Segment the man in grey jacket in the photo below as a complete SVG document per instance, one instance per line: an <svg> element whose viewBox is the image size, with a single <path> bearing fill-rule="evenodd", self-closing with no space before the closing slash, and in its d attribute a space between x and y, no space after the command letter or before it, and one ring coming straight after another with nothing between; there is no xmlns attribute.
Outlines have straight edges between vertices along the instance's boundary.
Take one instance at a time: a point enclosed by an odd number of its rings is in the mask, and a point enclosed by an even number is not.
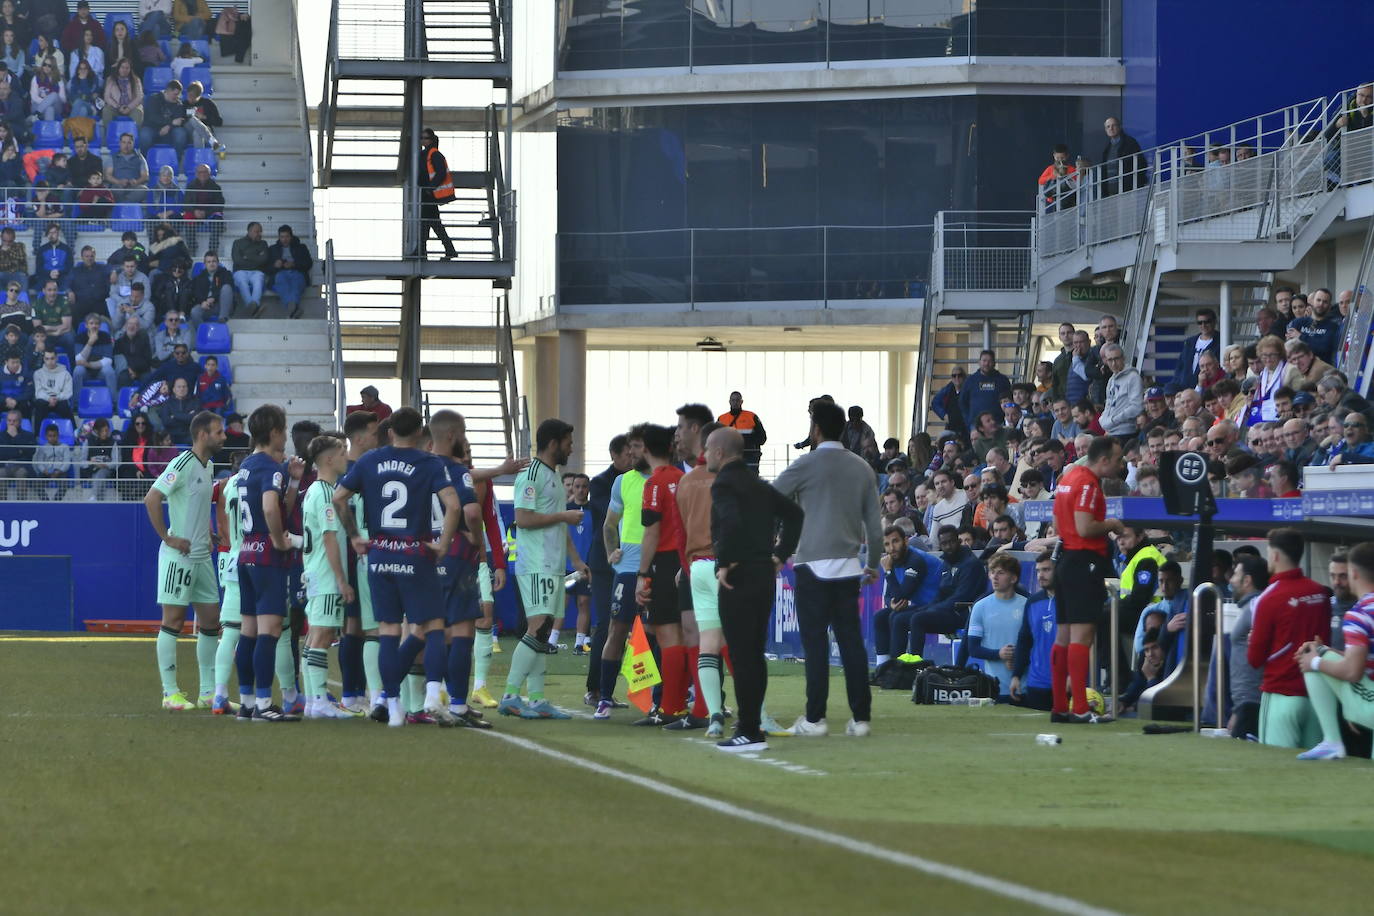
<svg viewBox="0 0 1374 916"><path fill-rule="evenodd" d="M1137 419L1144 410L1144 393L1142 377L1137 369L1127 366L1123 349L1116 342L1103 345L1101 353L1103 362L1112 372L1106 387L1105 406L1099 420L1106 434L1123 441L1139 436Z"/></svg>
<svg viewBox="0 0 1374 916"><path fill-rule="evenodd" d="M797 719L791 731L796 736L823 736L829 733L825 718L830 679L828 630L833 630L840 654L852 716L845 734L866 737L870 731L871 693L868 681L868 658L859 622L859 586L878 579L875 567L882 548L882 530L875 474L869 464L841 445L846 419L842 407L817 400L811 404L811 439L816 449L793 462L775 481L776 490L800 503L806 515L795 560L797 617L804 649L807 701L805 714ZM866 547L866 560L860 560L860 551Z"/></svg>

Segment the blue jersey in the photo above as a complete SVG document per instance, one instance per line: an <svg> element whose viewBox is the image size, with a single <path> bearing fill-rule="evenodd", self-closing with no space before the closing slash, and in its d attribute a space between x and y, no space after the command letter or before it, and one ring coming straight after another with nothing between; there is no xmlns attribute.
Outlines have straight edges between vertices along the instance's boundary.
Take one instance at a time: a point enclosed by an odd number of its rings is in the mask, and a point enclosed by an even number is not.
<svg viewBox="0 0 1374 916"><path fill-rule="evenodd" d="M1057 631L1055 598L1044 590L1030 596L1026 604L1023 620L1023 629L1029 629L1032 641L1024 687L1050 689L1052 685L1051 658Z"/></svg>
<svg viewBox="0 0 1374 916"><path fill-rule="evenodd" d="M591 552L593 544L598 534L593 525L593 517L590 506L582 506L569 501L566 508L570 511L582 511L582 521L575 525L568 525L569 533L578 555L585 562ZM566 565L566 572L572 572L571 558L569 558Z"/></svg>
<svg viewBox="0 0 1374 916"><path fill-rule="evenodd" d="M479 560L478 547L474 546L462 533L468 530L460 512L459 526L446 556L440 563L440 577L446 581L452 580L462 573L476 568ZM471 473L467 467L452 458L440 456L451 484L454 488L461 508L478 502ZM440 496L436 493L431 496L431 529L436 541L442 533L445 511ZM482 535L480 528L475 534Z"/></svg>
<svg viewBox="0 0 1374 916"><path fill-rule="evenodd" d="M1014 593L1010 599L1003 599L993 594L986 595L973 605L967 629L968 637L980 637L984 649L996 652L1007 645L1015 647L1020 631L1027 598L1023 595ZM1011 664L1000 659L982 661L987 673L997 678L1000 684L999 695L1009 695L1012 672Z"/></svg>
<svg viewBox="0 0 1374 916"><path fill-rule="evenodd" d="M291 551L280 551L273 547L263 509L263 494L276 491L280 500L286 486L287 474L282 465L264 452L255 452L242 462L239 480L239 506L242 542L239 558L239 566L259 566L286 567L290 565Z"/></svg>
<svg viewBox="0 0 1374 916"><path fill-rule="evenodd" d="M362 496L365 520L370 539L369 556L378 553L389 555L433 556L423 545L432 540L432 496L452 486L446 468L437 456L416 449L387 446L368 451L340 481L341 486Z"/></svg>

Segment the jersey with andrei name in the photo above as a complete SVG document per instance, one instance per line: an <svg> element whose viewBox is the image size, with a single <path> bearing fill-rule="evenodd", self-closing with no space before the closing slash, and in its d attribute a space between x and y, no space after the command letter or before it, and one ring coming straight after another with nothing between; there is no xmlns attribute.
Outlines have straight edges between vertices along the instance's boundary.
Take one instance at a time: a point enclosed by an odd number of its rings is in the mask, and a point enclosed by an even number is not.
<svg viewBox="0 0 1374 916"><path fill-rule="evenodd" d="M451 486L447 472L437 456L417 449L386 446L366 452L340 481L339 485L362 496L363 514L369 535L369 555L382 554L417 556L432 556L424 545L432 539L431 526L432 496Z"/></svg>

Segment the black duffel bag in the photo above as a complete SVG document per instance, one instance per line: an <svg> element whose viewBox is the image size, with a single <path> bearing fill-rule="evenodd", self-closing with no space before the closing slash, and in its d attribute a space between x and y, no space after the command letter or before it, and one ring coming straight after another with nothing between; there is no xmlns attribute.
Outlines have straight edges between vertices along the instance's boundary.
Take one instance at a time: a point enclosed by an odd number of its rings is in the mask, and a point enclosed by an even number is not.
<svg viewBox="0 0 1374 916"><path fill-rule="evenodd" d="M912 702L921 705L946 705L963 702L975 698L997 698L999 685L996 679L977 669L951 666L931 666L919 672L913 685Z"/></svg>

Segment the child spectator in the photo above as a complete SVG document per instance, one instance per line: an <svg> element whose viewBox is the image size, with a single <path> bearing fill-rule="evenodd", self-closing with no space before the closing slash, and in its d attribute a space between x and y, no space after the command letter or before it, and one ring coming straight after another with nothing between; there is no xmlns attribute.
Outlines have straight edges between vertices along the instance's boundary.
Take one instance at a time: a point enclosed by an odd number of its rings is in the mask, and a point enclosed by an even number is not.
<svg viewBox="0 0 1374 916"><path fill-rule="evenodd" d="M0 364L12 356L20 360L21 366L24 358L24 341L20 326L13 322L6 322L0 317L0 321L4 326L5 330L3 336L0 340Z"/></svg>
<svg viewBox="0 0 1374 916"><path fill-rule="evenodd" d="M1020 563L1010 555L994 555L988 562L988 576L993 592L977 601L973 606L967 627L969 656L985 660L986 671L999 680L999 697L1010 697L1015 651L1027 598L1017 592L1020 573Z"/></svg>
<svg viewBox="0 0 1374 916"><path fill-rule="evenodd" d="M72 188L69 165L70 159L67 153L58 151L54 153L46 169L43 174L56 199L63 203L70 202Z"/></svg>
<svg viewBox="0 0 1374 916"><path fill-rule="evenodd" d="M46 498L50 500L60 500L65 493L66 488L60 484L61 480L69 478L72 470L73 460L72 449L60 441L58 429L55 424L46 427L43 443L36 448L34 454L34 468L36 476L45 478L49 481L46 491Z"/></svg>
<svg viewBox="0 0 1374 916"><path fill-rule="evenodd" d="M171 60L170 65L175 79L184 83L184 74L187 68L198 66L205 63L205 59L197 54L195 47L188 41L182 41L175 57Z"/></svg>
<svg viewBox="0 0 1374 916"><path fill-rule="evenodd" d="M147 274L147 256L145 247L139 242L137 234L131 231L125 231L121 237L121 244L107 259L108 266L113 270L118 270L122 268L126 259L132 254L135 262L134 270L127 273L130 279L146 279L133 277L134 272Z"/></svg>
<svg viewBox="0 0 1374 916"><path fill-rule="evenodd" d="M103 172L93 172L88 175L86 187L82 188L77 198L82 218L90 222L104 223L109 220L112 208L115 202L113 192L105 186Z"/></svg>
<svg viewBox="0 0 1374 916"><path fill-rule="evenodd" d="M34 223L34 242L36 254L41 253L45 234L43 227L48 227L47 232L51 233L54 221L65 217L65 209L61 201L60 195L54 195L48 181L40 177L34 184L33 199L27 208L29 217Z"/></svg>
<svg viewBox="0 0 1374 916"><path fill-rule="evenodd" d="M214 355L205 358L204 371L197 380L196 392L202 409L223 413L229 406L232 396L229 384L219 372L218 359Z"/></svg>
<svg viewBox="0 0 1374 916"><path fill-rule="evenodd" d="M30 332L28 344L26 348L23 363L25 369L30 375L42 367L44 355L47 350L47 332L45 327L38 325Z"/></svg>

